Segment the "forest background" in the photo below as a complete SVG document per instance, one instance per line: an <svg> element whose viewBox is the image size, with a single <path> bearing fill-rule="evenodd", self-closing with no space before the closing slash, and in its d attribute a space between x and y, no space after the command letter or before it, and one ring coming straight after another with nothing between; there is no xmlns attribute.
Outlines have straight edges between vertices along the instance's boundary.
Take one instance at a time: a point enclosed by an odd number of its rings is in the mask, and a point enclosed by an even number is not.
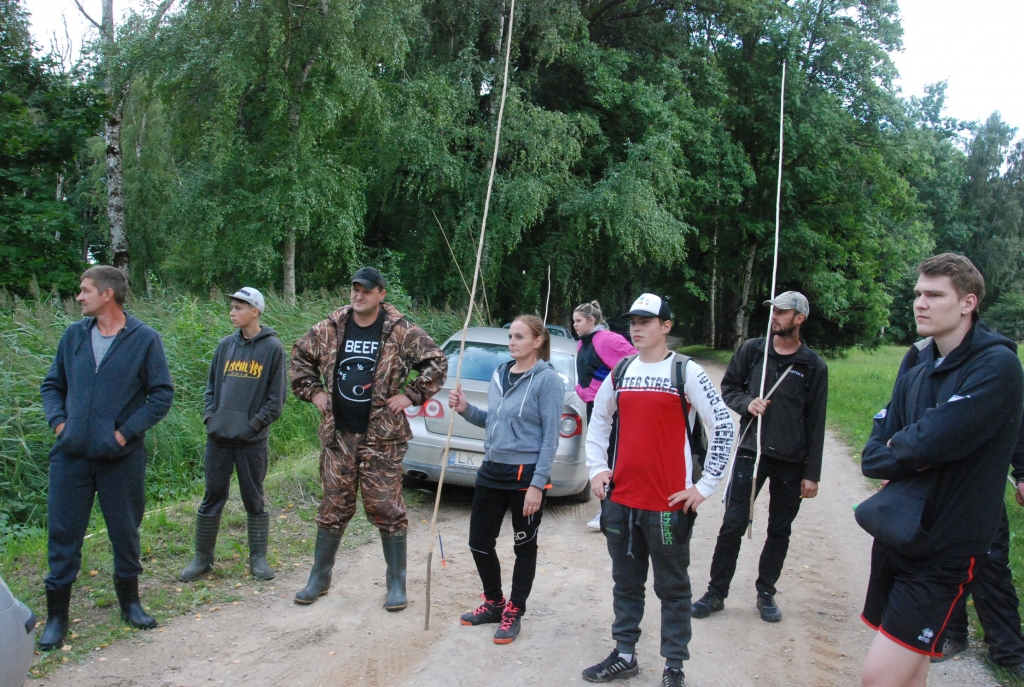
<svg viewBox="0 0 1024 687"><path fill-rule="evenodd" d="M489 169L509 0L155 0L115 25L114 0L103 0L97 39L78 61L34 46L21 0L0 0L0 391L0 535L40 523L45 511L45 454L52 437L38 415L38 377L75 308L66 303L89 262L113 263L129 271L136 310L179 350L179 420L168 419L155 434L154 470L183 475L151 483L172 499L196 484L203 431L189 419L217 336L220 293L247 283L273 294L285 343L340 302L353 268L373 263L393 279L395 298L437 337L448 335L468 297L453 258L470 277ZM954 120L943 113L945 83L933 84L918 99L901 96L891 55L902 47L898 2L890 0L518 0L512 36L509 90L482 269L488 318L500 323L521 312L542 312L551 268L551 321L567 323L575 303L597 298L609 313L621 312L641 290L669 297L682 339L728 349L764 326L772 266L781 70L788 65L778 290L796 288L809 296L813 314L804 331L811 345L826 352L910 341L914 335L909 298L917 261L938 250L966 253L985 273L989 294L981 306L986 322L1019 341L1024 335L1024 145L996 112L983 122ZM290 403L283 426L305 427L311 420Z"/></svg>

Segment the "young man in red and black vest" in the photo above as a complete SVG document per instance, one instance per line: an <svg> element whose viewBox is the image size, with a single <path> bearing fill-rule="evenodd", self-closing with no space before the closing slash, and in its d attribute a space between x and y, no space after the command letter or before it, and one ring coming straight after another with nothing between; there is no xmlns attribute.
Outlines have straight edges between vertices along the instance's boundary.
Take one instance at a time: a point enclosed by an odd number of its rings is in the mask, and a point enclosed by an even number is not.
<svg viewBox="0 0 1024 687"><path fill-rule="evenodd" d="M683 661L689 658L690 622L692 592L688 574L690 538L697 507L716 490L727 466L735 433L729 411L705 371L691 360L669 351L666 344L672 325L668 304L656 295L643 294L629 311L631 337L639 355L625 358L602 383L595 399L586 445L593 494L602 500L601 521L612 563L615 620L611 630L617 646L604 661L583 671L584 680L602 683L640 673L634 647L639 639L648 569L654 567L654 590L661 602L661 654L666 660L662 684L673 687L684 685ZM711 426L702 477L694 479L699 462L692 449L690 428L702 423ZM609 467L609 439L614 421L618 425L613 467Z"/></svg>

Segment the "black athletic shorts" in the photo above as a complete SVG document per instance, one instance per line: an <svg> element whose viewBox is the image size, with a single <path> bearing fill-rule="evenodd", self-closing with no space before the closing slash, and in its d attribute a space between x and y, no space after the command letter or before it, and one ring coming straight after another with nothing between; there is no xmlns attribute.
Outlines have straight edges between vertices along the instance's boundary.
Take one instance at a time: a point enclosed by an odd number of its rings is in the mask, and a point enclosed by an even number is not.
<svg viewBox="0 0 1024 687"><path fill-rule="evenodd" d="M911 559L901 555L895 549L875 541L872 551L870 576L862 618L865 623L898 644L915 652L934 657L941 656L943 638L954 608L965 592L965 587L973 579L975 564L974 557L936 557Z"/></svg>

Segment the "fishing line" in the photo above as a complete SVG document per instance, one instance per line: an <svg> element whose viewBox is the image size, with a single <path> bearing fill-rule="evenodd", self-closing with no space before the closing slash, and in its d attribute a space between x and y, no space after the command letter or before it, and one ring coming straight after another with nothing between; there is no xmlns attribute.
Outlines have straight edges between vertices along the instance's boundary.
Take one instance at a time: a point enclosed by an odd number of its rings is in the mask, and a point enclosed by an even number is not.
<svg viewBox="0 0 1024 687"><path fill-rule="evenodd" d="M775 298L779 248L780 226L780 214L784 135L784 105L786 70L786 63L783 62L782 72L780 102L778 165L773 262L771 285L771 301ZM752 479L748 519L747 539L752 539L752 528L754 516L754 507L757 491L757 472L761 458L762 444L762 422L764 411L757 418L757 436L755 461ZM770 307L763 360L759 394L758 398L763 398L768 364L768 349L771 343L771 319L774 312L773 303Z"/></svg>

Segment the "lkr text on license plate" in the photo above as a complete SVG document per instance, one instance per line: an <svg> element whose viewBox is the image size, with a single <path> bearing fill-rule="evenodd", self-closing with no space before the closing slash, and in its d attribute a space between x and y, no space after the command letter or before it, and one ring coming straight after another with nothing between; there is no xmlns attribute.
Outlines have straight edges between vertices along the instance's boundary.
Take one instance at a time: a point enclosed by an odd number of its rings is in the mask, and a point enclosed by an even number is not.
<svg viewBox="0 0 1024 687"><path fill-rule="evenodd" d="M462 451L450 451L448 459L448 467L457 469L476 470L482 464L483 455L481 454Z"/></svg>

